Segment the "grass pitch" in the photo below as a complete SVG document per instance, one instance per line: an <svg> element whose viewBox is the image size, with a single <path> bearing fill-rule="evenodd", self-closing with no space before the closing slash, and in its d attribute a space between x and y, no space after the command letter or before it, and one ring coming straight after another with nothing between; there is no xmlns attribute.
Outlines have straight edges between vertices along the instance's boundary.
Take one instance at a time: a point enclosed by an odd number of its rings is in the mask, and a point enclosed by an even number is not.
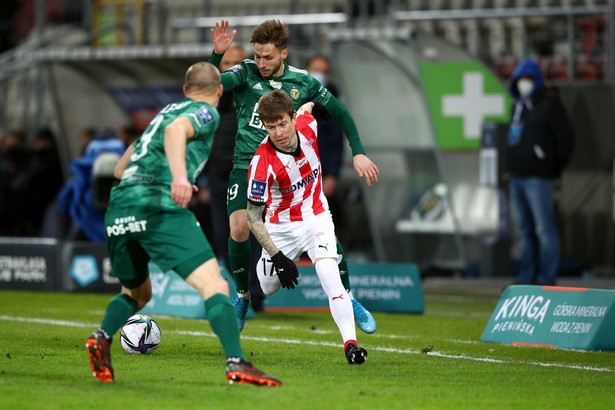
<svg viewBox="0 0 615 410"><path fill-rule="evenodd" d="M249 385L229 385L225 378L224 357L222 350L207 321L154 316L162 330L162 343L152 355L127 355L117 341L111 346L116 378L115 383L101 383L92 376L84 344L88 335L97 328L111 295L8 291L0 291L0 409L91 409L114 408L145 409L353 409L462 408L600 409L615 408L615 352L589 352L480 343L479 339L499 298L497 292L427 291L425 315L374 314L379 328L373 335L357 334L359 341L369 352L367 363L360 366L349 366L344 356L341 339L329 312L268 312L248 321L242 335L242 344L248 357L258 367L280 378L285 384L278 388L257 387ZM420 353L427 344L435 345L429 354Z"/></svg>

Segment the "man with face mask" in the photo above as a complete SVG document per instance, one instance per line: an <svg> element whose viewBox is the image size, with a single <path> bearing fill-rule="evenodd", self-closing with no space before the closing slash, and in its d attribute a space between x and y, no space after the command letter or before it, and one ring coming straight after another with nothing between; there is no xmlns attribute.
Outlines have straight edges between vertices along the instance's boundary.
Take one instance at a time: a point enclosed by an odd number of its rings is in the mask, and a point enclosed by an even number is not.
<svg viewBox="0 0 615 410"><path fill-rule="evenodd" d="M510 176L509 183L509 191L521 252L521 263L518 275L518 284L530 284L554 285L561 257L560 242L556 225L553 196L555 181L561 174L572 153L574 142L571 124L556 89L545 87L541 70L537 63L530 59L524 59L518 65L513 73L509 87L509 91L515 102L510 126L507 150L507 159Z"/></svg>

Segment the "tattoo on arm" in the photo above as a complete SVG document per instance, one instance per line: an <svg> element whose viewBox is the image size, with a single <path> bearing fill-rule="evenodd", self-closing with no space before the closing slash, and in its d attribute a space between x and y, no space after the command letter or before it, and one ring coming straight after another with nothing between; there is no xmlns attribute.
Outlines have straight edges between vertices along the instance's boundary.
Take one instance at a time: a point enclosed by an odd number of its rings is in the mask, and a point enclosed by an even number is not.
<svg viewBox="0 0 615 410"><path fill-rule="evenodd" d="M247 214L248 224L253 235L270 256L275 255L278 251L278 249L273 242L262 219L262 215L265 205L256 205L248 202L247 207Z"/></svg>

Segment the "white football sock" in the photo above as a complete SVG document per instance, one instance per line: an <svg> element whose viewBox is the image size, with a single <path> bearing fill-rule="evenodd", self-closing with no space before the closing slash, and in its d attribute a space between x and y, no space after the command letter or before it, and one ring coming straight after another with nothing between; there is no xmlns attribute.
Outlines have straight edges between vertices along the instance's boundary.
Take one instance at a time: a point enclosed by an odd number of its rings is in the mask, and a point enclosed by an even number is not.
<svg viewBox="0 0 615 410"><path fill-rule="evenodd" d="M323 289L327 295L332 316L341 333L344 342L348 340L356 340L356 333L353 310L351 300L342 283L339 274L339 270L335 259L329 258L319 260L315 265L315 268Z"/></svg>

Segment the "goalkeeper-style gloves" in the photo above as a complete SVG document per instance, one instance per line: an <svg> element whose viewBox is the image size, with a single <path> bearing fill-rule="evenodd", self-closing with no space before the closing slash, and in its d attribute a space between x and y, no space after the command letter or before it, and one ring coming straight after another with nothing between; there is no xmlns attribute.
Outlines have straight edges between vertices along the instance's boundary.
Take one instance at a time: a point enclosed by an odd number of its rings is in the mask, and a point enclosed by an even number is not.
<svg viewBox="0 0 615 410"><path fill-rule="evenodd" d="M278 277L282 286L287 289L293 289L298 283L298 270L296 266L292 260L287 257L280 251L272 256L271 259L276 270Z"/></svg>
<svg viewBox="0 0 615 410"><path fill-rule="evenodd" d="M320 123L325 123L329 120L333 118L332 114L331 113L324 104L320 103L321 102L311 101L315 104L314 105L312 109L312 114L315 119Z"/></svg>

